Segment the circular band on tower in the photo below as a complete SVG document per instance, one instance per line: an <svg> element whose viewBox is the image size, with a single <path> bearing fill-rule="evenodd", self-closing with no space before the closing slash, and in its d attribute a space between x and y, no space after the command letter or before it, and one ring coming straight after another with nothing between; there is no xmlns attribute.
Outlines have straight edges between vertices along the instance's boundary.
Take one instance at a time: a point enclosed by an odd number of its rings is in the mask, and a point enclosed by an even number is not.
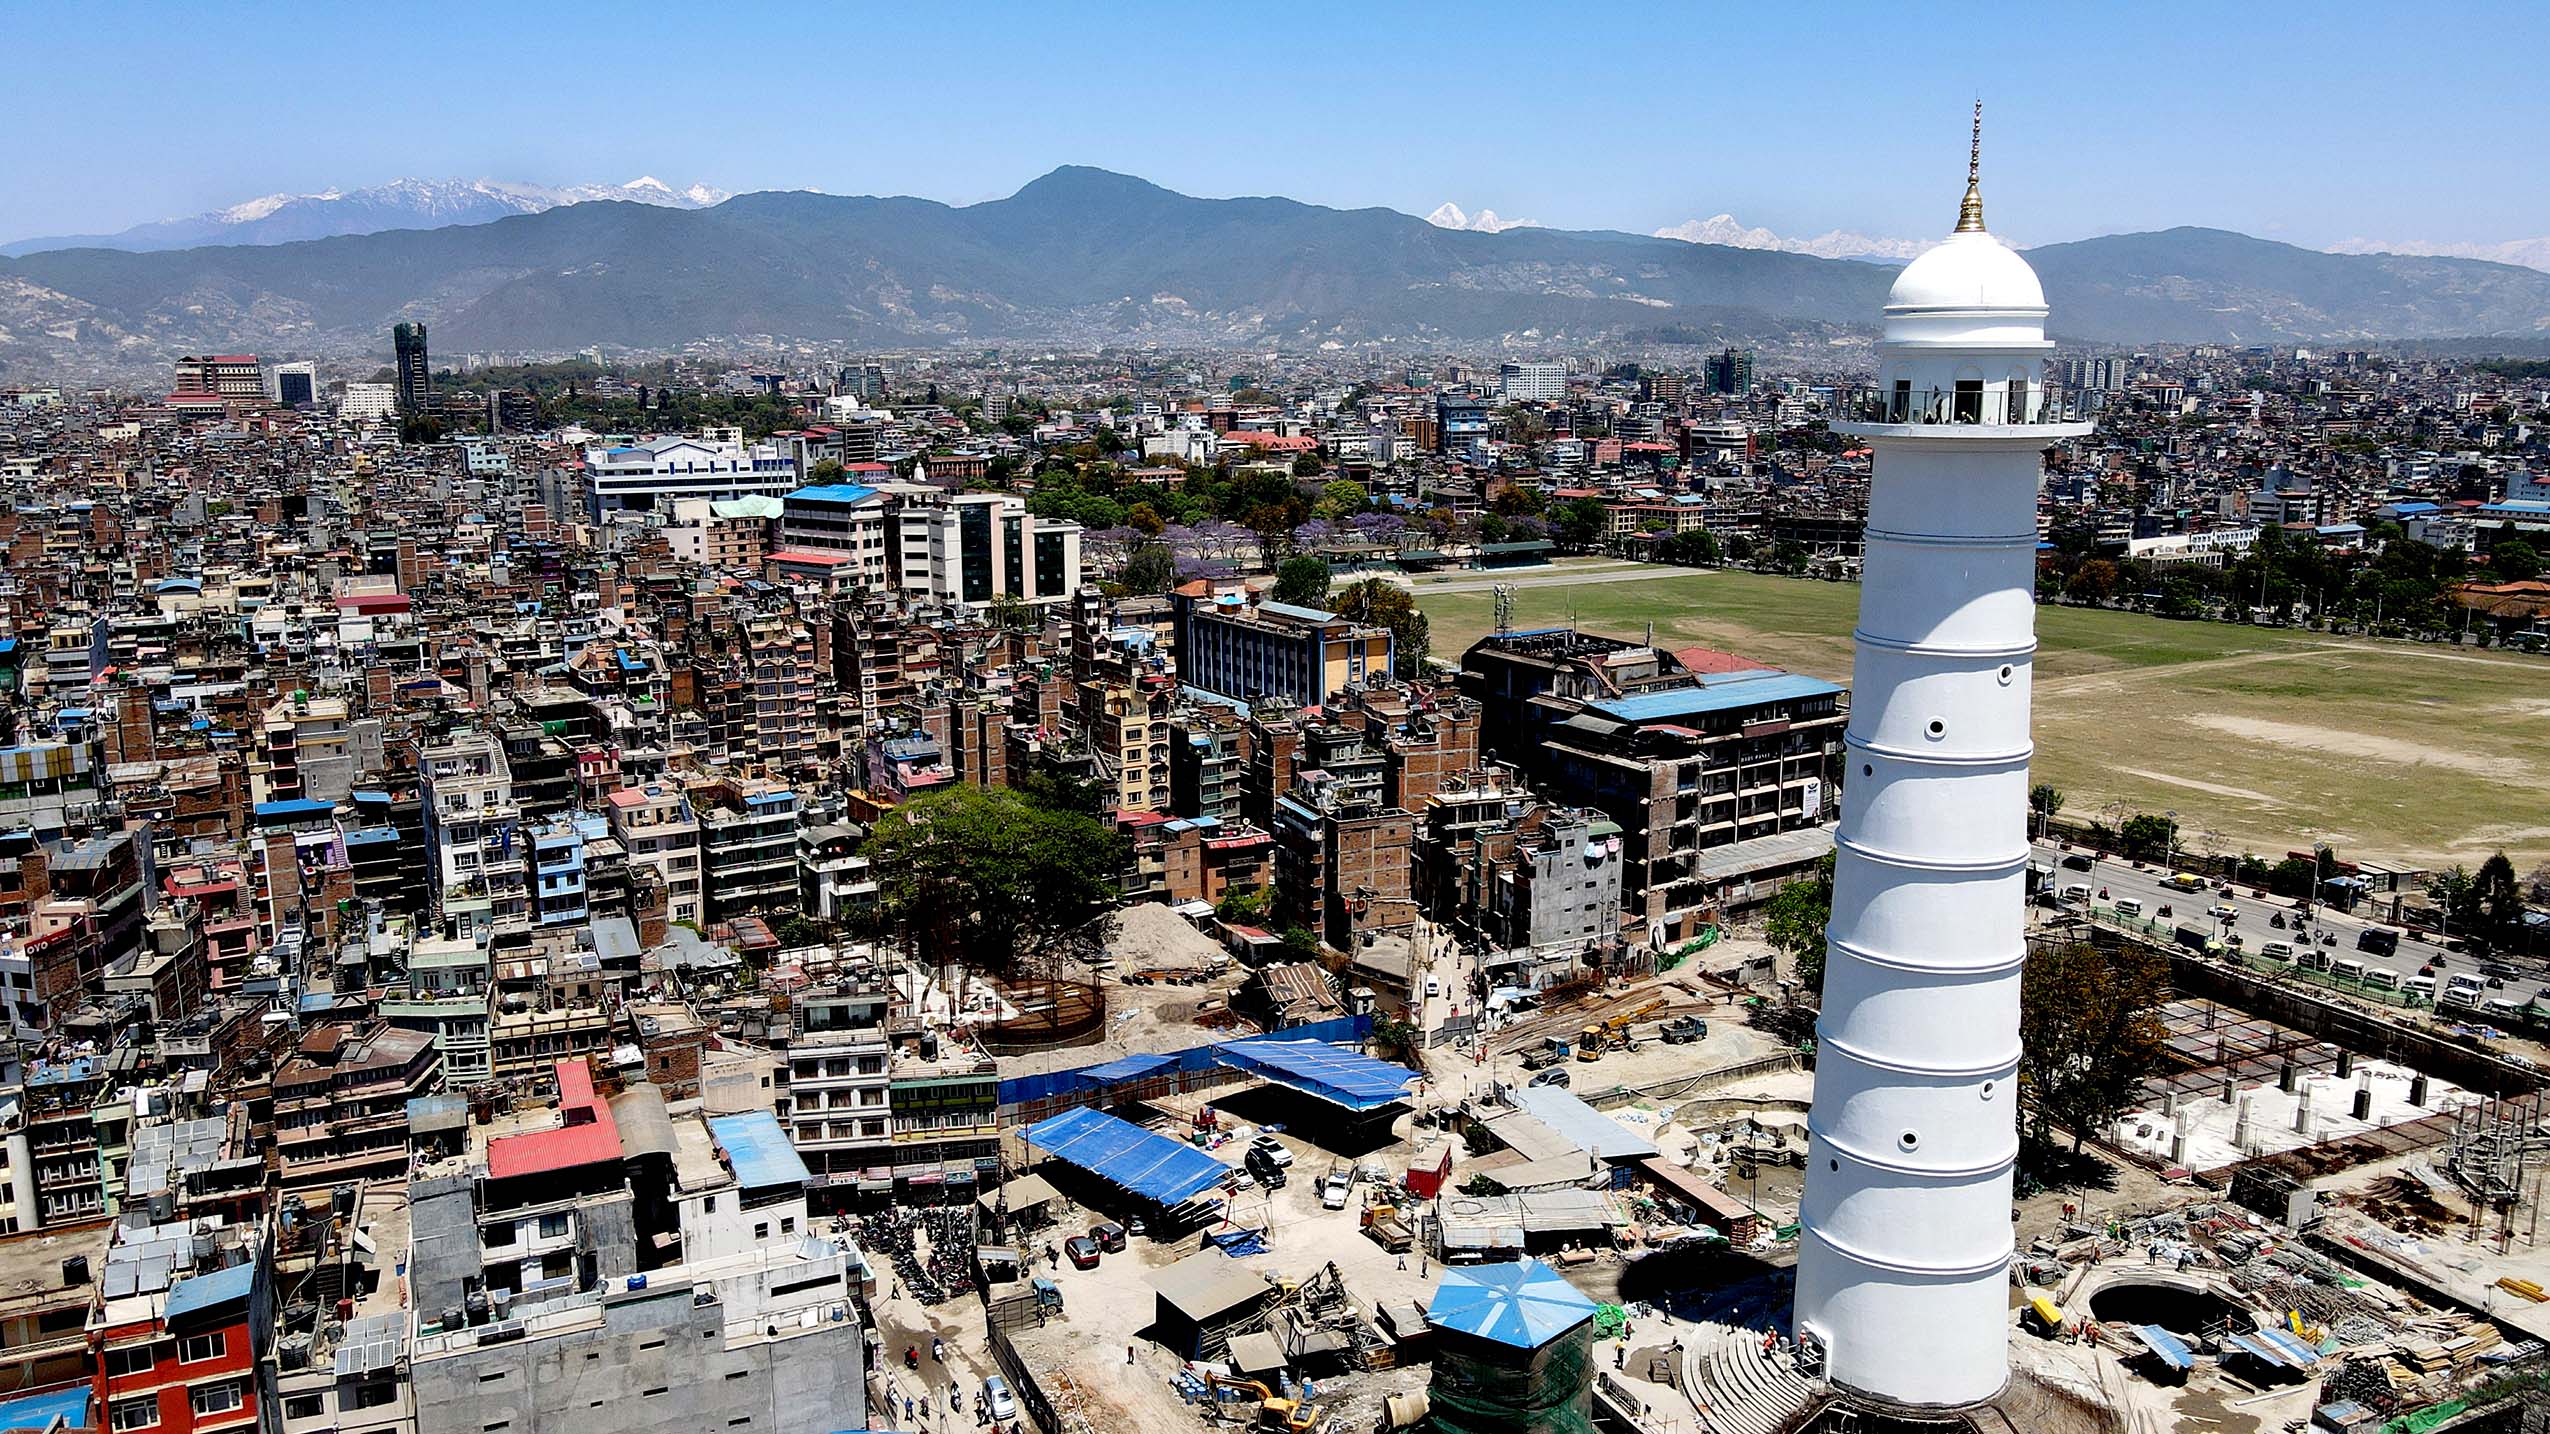
<svg viewBox="0 0 2550 1434"><path fill-rule="evenodd" d="M1845 732L1845 745L1856 750L1892 760L1925 765L1965 767L1980 767L2029 764L2033 756L2033 743L2011 752L1991 753L1954 753L1923 751L1888 746Z"/></svg>
<svg viewBox="0 0 2550 1434"><path fill-rule="evenodd" d="M1918 1065L1875 1055L1852 1043L1825 1035L1823 1025L1820 1020L1817 1026L1819 1047L1838 1050L1857 1063L1902 1074L1932 1077L1944 1080L1966 1080L2014 1074L2023 1052L2016 1047L2007 1055L1991 1062L1950 1067Z"/></svg>
<svg viewBox="0 0 2550 1434"><path fill-rule="evenodd" d="M2032 637L2023 643L2012 645L1959 646L1927 643L1886 637L1871 633L1863 627L1854 630L1853 642L1872 647L1919 656L1955 659L2012 660L2032 657L2039 647Z"/></svg>
<svg viewBox="0 0 2550 1434"><path fill-rule="evenodd" d="M2033 549L2043 539L2035 532L2001 535L1957 535L1916 533L1866 527L1863 531L1864 541L1895 543L1908 546L1987 549L2022 547Z"/></svg>
<svg viewBox="0 0 2550 1434"><path fill-rule="evenodd" d="M2026 959L2025 948L2005 959L1981 966L1943 966L1905 960L1899 957L1875 953L1848 941L1827 936L1827 949L1839 952L1863 963L1909 973L1938 975L1981 976L2003 975L2023 967Z"/></svg>
<svg viewBox="0 0 2550 1434"><path fill-rule="evenodd" d="M1804 1225L1801 1232L1804 1237L1813 1239L1838 1255L1868 1267L1908 1276L1945 1280L1969 1279L2005 1272L2015 1253L2015 1243L1996 1256L1981 1262L1952 1266L1934 1266L1918 1265L1872 1255L1836 1239L1828 1232L1809 1222Z"/></svg>
<svg viewBox="0 0 2550 1434"><path fill-rule="evenodd" d="M1853 855L1872 862L1901 869L1950 874L2002 875L2022 869L2030 857L2027 848L2010 857L1967 860L1912 857L1868 847L1849 835L1836 835L1836 846L1848 849Z"/></svg>
<svg viewBox="0 0 2550 1434"><path fill-rule="evenodd" d="M1894 1159L1871 1156L1845 1142L1837 1141L1827 1132L1813 1125L1810 1117L1809 1135L1823 1142L1826 1149L1867 1167L1916 1178L1952 1183L1993 1176L2014 1167L2020 1146L2014 1130L2006 1154L1975 1164L1956 1167L1936 1167L1905 1163Z"/></svg>

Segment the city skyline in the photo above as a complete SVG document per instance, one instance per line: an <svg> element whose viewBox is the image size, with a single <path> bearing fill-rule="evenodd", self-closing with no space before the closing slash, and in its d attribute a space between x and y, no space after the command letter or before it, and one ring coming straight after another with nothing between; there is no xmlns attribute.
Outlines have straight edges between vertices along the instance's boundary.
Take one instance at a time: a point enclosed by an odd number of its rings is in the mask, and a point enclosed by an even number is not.
<svg viewBox="0 0 2550 1434"><path fill-rule="evenodd" d="M319 19L293 47L217 21L181 38L154 6L20 16L30 49L56 61L26 80L39 141L0 159L0 182L14 198L5 238L105 231L282 194L445 176L570 185L656 175L677 186L914 195L962 204L1000 197L1059 164L1100 165L1201 196L1276 194L1342 209L1379 205L1422 216L1446 204L1554 227L1650 233L1727 215L1790 239L1843 231L1902 241L1936 233L1936 182L1962 160L1962 110L1980 93L1987 105L1986 164L2034 243L2194 224L2308 245L2489 246L2550 235L2542 161L2513 142L2538 117L2517 68L2529 45L2474 42L2543 28L2536 13L2484 6L2452 28L2366 7L2319 13L2307 34L2263 18L2180 11L2114 34L2092 17L2038 16L2025 27L1908 26L1873 7L1826 13L1811 28L1771 15L1731 14L1620 45L1646 15L1569 12L1599 63L1519 71L1538 13L1511 6L1374 15L1324 9L1267 18L1146 9L1081 20L1000 8L961 30L930 15L838 14L781 4L719 29L694 15L463 10L430 24L389 13ZM213 151L159 142L211 107L244 102L289 143ZM2429 78L2417 124L2356 123L2404 76ZM783 51L860 61L845 78L802 82L768 66ZM665 96L755 93L749 133ZM1817 63L1875 28L1886 31L1887 66ZM1261 102L1206 103L1228 89L1203 77L1227 66L1260 74ZM654 68L655 103L595 108L602 93Z"/></svg>

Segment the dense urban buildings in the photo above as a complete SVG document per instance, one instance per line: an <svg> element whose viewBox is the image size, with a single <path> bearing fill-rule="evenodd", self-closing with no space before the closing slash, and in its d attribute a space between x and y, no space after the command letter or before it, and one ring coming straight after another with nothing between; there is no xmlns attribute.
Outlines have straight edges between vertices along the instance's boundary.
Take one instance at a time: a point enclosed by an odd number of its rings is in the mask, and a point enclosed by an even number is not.
<svg viewBox="0 0 2550 1434"><path fill-rule="evenodd" d="M633 1430L1199 1427L1210 1398L1264 1427L1376 1427L1390 1397L1504 1360L1612 1370L1555 1392L1614 1428L1778 1428L1839 1387L1916 1402L1989 1385L2010 1326L2003 1148L1934 1101L1991 1082L2005 1116L2057 1072L2016 1073L2013 944L2176 945L2170 1086L2080 1122L2091 1158L2143 1166L2130 1211L2076 1190L2020 1200L2022 1273L2071 1329L2114 1333L2097 1289L2180 1251L2244 1299L2275 1281L2311 1279L2315 1227L2264 1234L2265 1103L2320 1154L2351 1140L2400 1141L2430 1172L2532 1147L2469 1092L2528 1089L2496 1051L2549 1032L2527 966L2540 875L2486 879L2298 830L2285 849L2207 851L2199 802L2246 802L2244 785L2182 777L2178 812L2086 811L2030 794L2028 592L2070 617L2137 624L2082 679L2133 682L2149 654L2221 641L2223 682L2349 669L2364 632L2414 641L2475 682L2550 647L2550 378L2528 363L2353 343L2127 348L1983 341L1909 312L1809 352L1738 331L1573 344L879 348L723 339L678 353L427 353L424 323L398 324L382 353L162 354L125 391L8 372L0 388L0 1429ZM2271 1285L2335 1362L2532 1327L2429 1266L2431 1310ZM2369 1081L2364 1113L2336 1050L2365 1025L2301 1026L2345 960L2435 1072ZM1865 1269L1955 1286L1965 1318L1914 1339L1868 1340ZM1757 651L1735 636L1755 583L1844 617ZM1723 1241L1768 1281L1629 1294L1650 1271ZM2533 1279L2503 1171L2477 1209ZM1992 489L1960 526L1896 495ZM2114 1342L2021 1346L2041 1360L2115 1359ZM2521 751L2459 763L2517 786ZM2362 949L2298 941L2306 914ZM1538 1290L1519 1333L1489 1307Z"/></svg>

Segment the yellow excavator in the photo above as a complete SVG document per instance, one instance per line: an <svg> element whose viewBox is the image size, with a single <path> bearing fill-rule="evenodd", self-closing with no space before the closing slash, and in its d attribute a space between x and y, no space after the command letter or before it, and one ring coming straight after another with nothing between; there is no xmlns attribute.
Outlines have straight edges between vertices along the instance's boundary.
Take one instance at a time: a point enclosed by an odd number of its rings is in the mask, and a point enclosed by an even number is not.
<svg viewBox="0 0 2550 1434"><path fill-rule="evenodd" d="M1218 1411L1222 1404L1222 1391L1229 1390L1254 1397L1258 1402L1257 1414L1253 1429L1260 1431L1280 1431L1284 1434L1308 1434L1326 1428L1325 1410L1315 1403L1283 1397L1260 1381L1217 1374L1207 1371L1205 1377Z"/></svg>

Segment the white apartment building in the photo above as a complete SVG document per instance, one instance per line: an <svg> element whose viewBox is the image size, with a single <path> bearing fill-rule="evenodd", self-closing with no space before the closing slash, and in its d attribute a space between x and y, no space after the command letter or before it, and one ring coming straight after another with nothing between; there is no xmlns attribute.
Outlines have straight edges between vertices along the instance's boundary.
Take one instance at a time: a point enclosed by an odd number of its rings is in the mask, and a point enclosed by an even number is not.
<svg viewBox="0 0 2550 1434"><path fill-rule="evenodd" d="M887 1023L890 991L881 978L847 978L802 994L794 1002L797 1026L789 1048L790 1140L807 1166L820 1206L852 1198L863 1190L871 1194L891 1192L894 1166Z"/></svg>
<svg viewBox="0 0 2550 1434"><path fill-rule="evenodd" d="M347 382L339 407L340 418L349 421L368 421L388 418L396 412L396 387L390 383Z"/></svg>
<svg viewBox="0 0 2550 1434"><path fill-rule="evenodd" d="M518 840L519 813L504 752L492 735L468 731L445 744L426 748L420 755L426 837L435 863L438 907L448 922L458 916L467 927L489 927L528 921L527 876Z"/></svg>
<svg viewBox="0 0 2550 1434"><path fill-rule="evenodd" d="M701 923L703 916L699 823L684 794L678 788L654 784L615 791L609 797L611 828L634 864L650 868L667 887L667 921Z"/></svg>
<svg viewBox="0 0 2550 1434"><path fill-rule="evenodd" d="M588 512L593 516L622 511L651 512L683 497L734 498L756 495L780 496L798 486L796 463L773 444L746 445L727 435L707 438L676 436L611 447L586 447L583 456Z"/></svg>
<svg viewBox="0 0 2550 1434"><path fill-rule="evenodd" d="M1528 363L1505 363L1500 366L1500 393L1505 402L1556 402L1566 397L1567 369L1563 363L1532 362Z"/></svg>
<svg viewBox="0 0 2550 1434"><path fill-rule="evenodd" d="M910 599L981 608L1005 597L1033 604L1060 602L1079 589L1081 579L1080 526L1031 515L1023 498L1004 494L961 494L933 504L905 507L893 516L895 587Z"/></svg>

